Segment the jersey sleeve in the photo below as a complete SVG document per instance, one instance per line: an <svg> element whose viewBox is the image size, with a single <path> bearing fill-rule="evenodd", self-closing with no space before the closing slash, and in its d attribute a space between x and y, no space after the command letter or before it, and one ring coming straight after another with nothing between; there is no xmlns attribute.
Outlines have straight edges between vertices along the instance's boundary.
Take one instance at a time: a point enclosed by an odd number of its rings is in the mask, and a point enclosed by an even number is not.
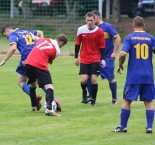
<svg viewBox="0 0 155 145"><path fill-rule="evenodd" d="M9 41L10 45L15 43L16 44L18 40L18 35L17 37L16 33L12 32L14 33L11 33L9 37Z"/></svg>
<svg viewBox="0 0 155 145"><path fill-rule="evenodd" d="M75 45L80 45L82 40L81 30L79 29L78 28L77 35Z"/></svg>
<svg viewBox="0 0 155 145"><path fill-rule="evenodd" d="M109 25L109 29L110 35L114 38L118 35L119 35L117 31L116 30L113 25Z"/></svg>

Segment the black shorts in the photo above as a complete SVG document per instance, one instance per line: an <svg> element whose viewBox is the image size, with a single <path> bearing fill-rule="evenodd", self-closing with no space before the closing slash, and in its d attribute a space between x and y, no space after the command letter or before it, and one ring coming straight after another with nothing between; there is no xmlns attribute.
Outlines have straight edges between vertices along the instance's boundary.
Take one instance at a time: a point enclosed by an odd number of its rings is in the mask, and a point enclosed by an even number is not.
<svg viewBox="0 0 155 145"><path fill-rule="evenodd" d="M42 88L45 86L43 85L52 84L52 78L49 71L47 70L43 70L30 65L26 65L26 71L28 78L28 84L32 84L33 83L37 80L40 88Z"/></svg>
<svg viewBox="0 0 155 145"><path fill-rule="evenodd" d="M100 71L100 63L98 62L94 62L96 63L89 64L85 64L81 63L80 66L80 70L79 74L81 75L82 74L88 74L90 76L93 74L99 75Z"/></svg>

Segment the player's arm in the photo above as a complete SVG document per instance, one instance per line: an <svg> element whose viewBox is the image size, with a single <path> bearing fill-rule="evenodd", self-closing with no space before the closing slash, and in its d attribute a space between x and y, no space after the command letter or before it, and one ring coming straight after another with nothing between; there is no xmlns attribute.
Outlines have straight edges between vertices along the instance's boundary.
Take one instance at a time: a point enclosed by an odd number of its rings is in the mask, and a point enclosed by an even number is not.
<svg viewBox="0 0 155 145"><path fill-rule="evenodd" d="M115 60L116 58L117 53L119 49L121 43L121 39L119 35L116 35L114 38L114 49L112 54L111 55L111 59Z"/></svg>
<svg viewBox="0 0 155 145"><path fill-rule="evenodd" d="M13 55L17 48L16 43L12 43L14 44L11 44L10 48L7 53L3 60L0 64L0 66L4 65L9 58Z"/></svg>
<svg viewBox="0 0 155 145"><path fill-rule="evenodd" d="M102 67L106 67L105 56L105 48L100 48L101 55L101 59Z"/></svg>
<svg viewBox="0 0 155 145"><path fill-rule="evenodd" d="M117 73L120 73L121 75L121 70L123 70L123 65L126 59L126 57L127 53L123 51L121 51L119 57L119 65L117 69Z"/></svg>
<svg viewBox="0 0 155 145"><path fill-rule="evenodd" d="M80 45L75 45L75 65L79 66L77 65L79 65L79 61L78 56L80 48Z"/></svg>

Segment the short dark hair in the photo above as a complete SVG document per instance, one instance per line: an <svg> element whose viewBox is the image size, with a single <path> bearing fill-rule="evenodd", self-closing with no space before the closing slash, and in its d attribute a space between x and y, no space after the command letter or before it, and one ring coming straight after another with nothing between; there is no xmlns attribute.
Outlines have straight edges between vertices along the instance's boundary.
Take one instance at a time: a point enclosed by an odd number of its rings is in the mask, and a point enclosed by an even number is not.
<svg viewBox="0 0 155 145"><path fill-rule="evenodd" d="M2 36L4 32L6 29L12 29L12 26L10 25L6 25L2 28L1 32Z"/></svg>
<svg viewBox="0 0 155 145"><path fill-rule="evenodd" d="M138 16L136 16L133 20L133 24L138 27L144 27L145 25L144 19L142 17Z"/></svg>
<svg viewBox="0 0 155 145"><path fill-rule="evenodd" d="M89 12L84 16L87 17L94 17L95 20L95 15L91 12Z"/></svg>
<svg viewBox="0 0 155 145"><path fill-rule="evenodd" d="M57 36L56 39L57 40L64 43L65 44L67 44L67 36L65 34L61 34Z"/></svg>
<svg viewBox="0 0 155 145"><path fill-rule="evenodd" d="M99 11L97 10L93 10L92 13L97 16L101 16Z"/></svg>

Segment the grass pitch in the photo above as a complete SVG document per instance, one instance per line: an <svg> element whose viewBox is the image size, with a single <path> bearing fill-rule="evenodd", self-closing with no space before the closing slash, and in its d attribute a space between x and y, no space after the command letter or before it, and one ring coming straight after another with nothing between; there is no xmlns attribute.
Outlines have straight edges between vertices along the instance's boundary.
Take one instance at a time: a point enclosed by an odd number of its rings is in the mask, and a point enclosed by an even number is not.
<svg viewBox="0 0 155 145"><path fill-rule="evenodd" d="M116 133L112 133L111 130L115 129L119 124L119 117L122 99L122 94L126 72L126 64L122 75L116 74L116 78L118 83L118 96L119 102L116 106L111 104L111 95L107 81L100 78L98 78L99 87L97 99L97 104L94 108L90 104L81 104L81 99L80 76L78 75L79 67L74 66L74 57L63 56L57 57L53 64L49 67L52 75L55 91L55 95L58 99L62 107L61 117L53 117L45 116L44 113L43 106L39 112L32 112L31 110L29 97L17 86L17 76L15 69L18 63L19 56L13 56L4 66L0 68L0 84L1 88L0 95L0 145L123 145L155 145L155 134L145 134L145 125L146 121L145 116L145 108L142 102L133 102L132 106L132 110L128 125L128 134ZM44 104L45 94L39 87L36 91L43 96L42 105ZM0 60L2 60L3 56L1 56Z"/></svg>

